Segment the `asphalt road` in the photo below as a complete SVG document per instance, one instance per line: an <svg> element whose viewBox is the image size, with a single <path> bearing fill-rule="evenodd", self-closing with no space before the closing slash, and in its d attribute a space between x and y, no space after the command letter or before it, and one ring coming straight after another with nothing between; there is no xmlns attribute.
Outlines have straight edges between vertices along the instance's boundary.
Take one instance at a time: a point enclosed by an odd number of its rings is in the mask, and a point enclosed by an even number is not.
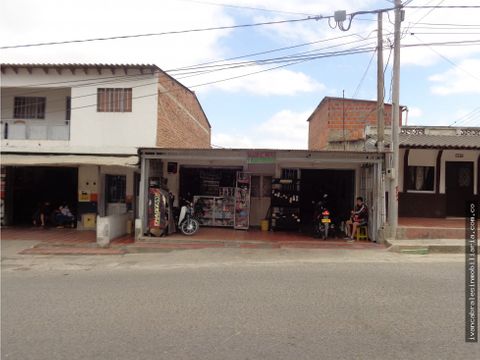
<svg viewBox="0 0 480 360"><path fill-rule="evenodd" d="M290 262L286 263L240 263L211 266L184 266L146 269L96 268L90 270L54 271L7 271L2 273L2 359L41 360L112 359L276 359L480 359L480 345L464 343L464 320L463 263L456 261L401 262Z"/></svg>

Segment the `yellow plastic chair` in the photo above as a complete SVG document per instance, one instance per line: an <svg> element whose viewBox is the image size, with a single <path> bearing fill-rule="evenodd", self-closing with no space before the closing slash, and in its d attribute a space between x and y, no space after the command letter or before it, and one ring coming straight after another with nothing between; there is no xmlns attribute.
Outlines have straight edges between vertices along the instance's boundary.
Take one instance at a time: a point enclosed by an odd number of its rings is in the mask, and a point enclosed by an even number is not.
<svg viewBox="0 0 480 360"><path fill-rule="evenodd" d="M362 239L368 240L368 226L360 226L357 228L356 235L356 240L358 241Z"/></svg>

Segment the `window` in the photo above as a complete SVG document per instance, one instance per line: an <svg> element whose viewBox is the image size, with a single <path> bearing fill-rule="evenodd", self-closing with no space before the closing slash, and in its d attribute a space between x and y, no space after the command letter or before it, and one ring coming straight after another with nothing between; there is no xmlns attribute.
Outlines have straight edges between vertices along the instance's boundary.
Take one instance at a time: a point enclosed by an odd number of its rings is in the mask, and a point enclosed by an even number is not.
<svg viewBox="0 0 480 360"><path fill-rule="evenodd" d="M106 175L106 199L107 203L126 203L126 175Z"/></svg>
<svg viewBox="0 0 480 360"><path fill-rule="evenodd" d="M434 191L435 168L432 166L408 166L408 186L407 190L420 191Z"/></svg>
<svg viewBox="0 0 480 360"><path fill-rule="evenodd" d="M26 97L20 96L14 98L14 112L13 117L16 119L45 119L46 97Z"/></svg>
<svg viewBox="0 0 480 360"><path fill-rule="evenodd" d="M72 120L71 119L71 98L72 97L68 96L66 98L66 116L65 120L68 121Z"/></svg>
<svg viewBox="0 0 480 360"><path fill-rule="evenodd" d="M132 88L98 88L97 91L97 112L132 112Z"/></svg>

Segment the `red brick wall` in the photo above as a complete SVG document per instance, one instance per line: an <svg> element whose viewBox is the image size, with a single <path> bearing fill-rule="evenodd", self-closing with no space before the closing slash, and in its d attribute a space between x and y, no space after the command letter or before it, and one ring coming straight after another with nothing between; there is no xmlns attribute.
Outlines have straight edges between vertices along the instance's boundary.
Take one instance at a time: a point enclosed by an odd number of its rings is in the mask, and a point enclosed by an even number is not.
<svg viewBox="0 0 480 360"><path fill-rule="evenodd" d="M210 148L211 142L211 130L207 119L195 94L182 86L165 74L159 74L159 86L157 128L157 137L156 146L166 148Z"/></svg>
<svg viewBox="0 0 480 360"><path fill-rule="evenodd" d="M377 122L376 115L377 102L360 100L335 98L325 98L316 109L310 118L309 125L309 149L314 150L319 150L327 148L329 141L342 141L344 138L343 130L345 127L345 140L352 141L363 139L366 125L376 126ZM385 104L385 123L387 127L391 124L392 108L390 104Z"/></svg>

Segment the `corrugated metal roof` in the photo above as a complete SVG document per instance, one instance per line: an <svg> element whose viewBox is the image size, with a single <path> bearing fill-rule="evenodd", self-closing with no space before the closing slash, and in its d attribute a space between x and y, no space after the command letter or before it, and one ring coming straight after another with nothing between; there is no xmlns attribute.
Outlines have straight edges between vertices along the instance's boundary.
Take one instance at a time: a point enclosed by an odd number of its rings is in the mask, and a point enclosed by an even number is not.
<svg viewBox="0 0 480 360"><path fill-rule="evenodd" d="M480 136L472 135L428 135L406 134L400 134L399 138L400 142L400 147L410 147L431 148L435 148L480 149Z"/></svg>
<svg viewBox="0 0 480 360"><path fill-rule="evenodd" d="M14 68L133 68L138 69L142 68L145 69L149 69L154 68L160 70L155 64L118 64L96 63L2 63L0 66L3 68L11 67Z"/></svg>

